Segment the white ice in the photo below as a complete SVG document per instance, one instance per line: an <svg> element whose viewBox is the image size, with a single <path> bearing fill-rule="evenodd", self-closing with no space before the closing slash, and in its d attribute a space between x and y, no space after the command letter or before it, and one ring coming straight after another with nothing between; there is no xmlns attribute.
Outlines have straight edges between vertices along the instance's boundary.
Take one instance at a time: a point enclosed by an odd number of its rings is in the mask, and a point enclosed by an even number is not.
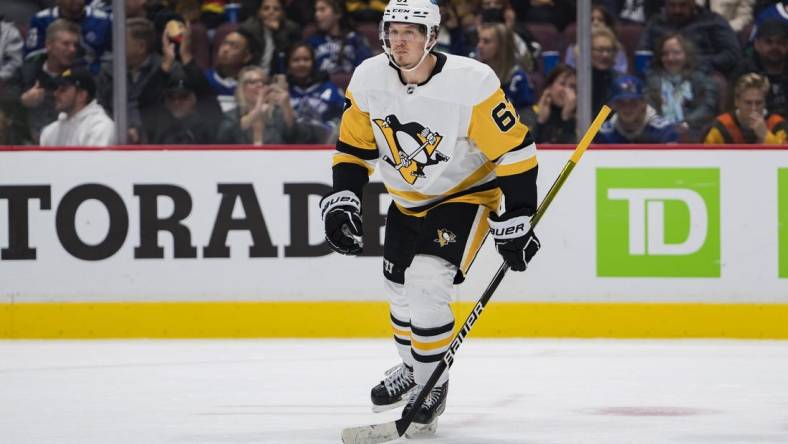
<svg viewBox="0 0 788 444"><path fill-rule="evenodd" d="M396 360L393 344L385 340L184 340L180 341L0 341L0 444L56 443L281 443L285 444L338 443L341 428L394 420L400 412L370 413L369 389ZM788 342L746 341L489 340L471 338L460 349L452 372L447 410L440 419L438 434L424 444L707 443L788 443Z"/></svg>

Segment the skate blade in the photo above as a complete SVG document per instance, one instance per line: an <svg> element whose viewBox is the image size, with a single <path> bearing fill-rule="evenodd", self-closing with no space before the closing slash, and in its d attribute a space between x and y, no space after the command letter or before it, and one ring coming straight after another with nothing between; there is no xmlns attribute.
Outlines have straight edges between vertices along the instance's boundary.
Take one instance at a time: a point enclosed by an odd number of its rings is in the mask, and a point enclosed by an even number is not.
<svg viewBox="0 0 788 444"><path fill-rule="evenodd" d="M387 411L405 405L408 399L401 399L401 400L391 404L385 405L373 405L371 410L375 413L379 413Z"/></svg>
<svg viewBox="0 0 788 444"><path fill-rule="evenodd" d="M405 433L406 438L411 439L416 439L430 437L434 436L436 434L438 422L437 416L431 423L427 424L423 424L413 423L410 425Z"/></svg>

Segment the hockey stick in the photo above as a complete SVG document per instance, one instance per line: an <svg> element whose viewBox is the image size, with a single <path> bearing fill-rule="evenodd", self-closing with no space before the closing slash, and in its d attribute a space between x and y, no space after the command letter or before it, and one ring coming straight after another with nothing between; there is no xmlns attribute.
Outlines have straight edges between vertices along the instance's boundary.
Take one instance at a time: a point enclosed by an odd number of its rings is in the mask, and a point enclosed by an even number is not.
<svg viewBox="0 0 788 444"><path fill-rule="evenodd" d="M468 316L426 384L421 390L413 404L420 407L444 371L453 364L455 354L477 320L508 270L508 265L504 262L500 267ZM394 440L404 435L414 418L418 408L412 408L408 415L397 420L385 423L344 429L341 436L344 444L377 444ZM611 111L609 107L604 105L577 146L573 154L556 179L535 213L531 220L532 227L536 226L575 166L577 164Z"/></svg>

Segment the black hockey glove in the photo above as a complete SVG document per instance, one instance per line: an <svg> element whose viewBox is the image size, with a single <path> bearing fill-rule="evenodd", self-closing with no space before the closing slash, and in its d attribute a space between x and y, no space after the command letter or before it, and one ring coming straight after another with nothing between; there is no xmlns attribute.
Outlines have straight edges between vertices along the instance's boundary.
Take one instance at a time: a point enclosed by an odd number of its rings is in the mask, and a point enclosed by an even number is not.
<svg viewBox="0 0 788 444"><path fill-rule="evenodd" d="M345 255L357 255L361 253L363 246L362 238L363 234L362 227L361 206L359 198L352 192L347 190L331 194L323 198L320 203L322 216L324 223L326 238L332 250Z"/></svg>
<svg viewBox="0 0 788 444"><path fill-rule="evenodd" d="M497 250L511 269L515 271L524 271L532 258L540 248L540 242L531 228L530 219L523 210L515 210L499 216L492 212L489 217L490 233L494 238Z"/></svg>

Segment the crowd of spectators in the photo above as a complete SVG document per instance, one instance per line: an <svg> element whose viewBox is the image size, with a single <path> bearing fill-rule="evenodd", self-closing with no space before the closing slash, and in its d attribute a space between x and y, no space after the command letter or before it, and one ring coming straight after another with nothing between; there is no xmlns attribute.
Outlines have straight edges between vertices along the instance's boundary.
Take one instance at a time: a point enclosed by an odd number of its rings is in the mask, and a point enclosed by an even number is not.
<svg viewBox="0 0 788 444"><path fill-rule="evenodd" d="M356 65L381 52L377 26L387 2L381 0L125 0L128 144L306 144L335 142L344 102L344 90ZM616 111L598 136L597 143L786 143L786 117L788 110L788 0L594 0L591 19L592 113L607 103ZM0 6L0 145L106 145L114 143L111 0L4 0ZM503 90L539 143L576 143L576 2L565 0L441 0L442 21L437 47L440 51L471 57L489 65L501 81Z"/></svg>

